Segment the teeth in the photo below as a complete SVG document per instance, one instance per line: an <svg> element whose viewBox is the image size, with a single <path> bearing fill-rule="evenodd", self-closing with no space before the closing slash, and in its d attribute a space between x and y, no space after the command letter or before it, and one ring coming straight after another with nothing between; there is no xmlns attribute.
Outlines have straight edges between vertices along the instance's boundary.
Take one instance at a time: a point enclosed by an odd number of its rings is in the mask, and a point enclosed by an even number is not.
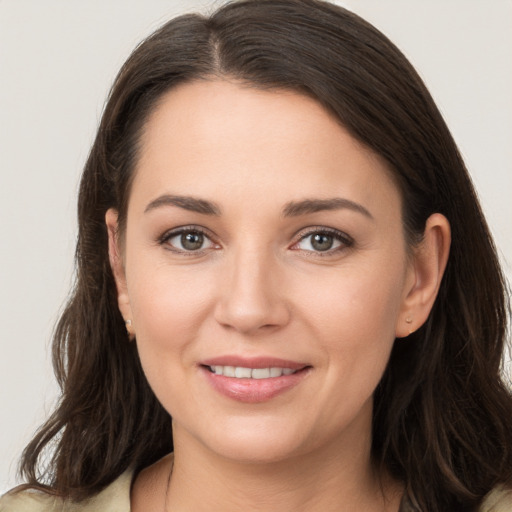
<svg viewBox="0 0 512 512"><path fill-rule="evenodd" d="M235 367L235 377L238 378L251 378L251 369L249 368L239 367Z"/></svg>
<svg viewBox="0 0 512 512"><path fill-rule="evenodd" d="M235 377L235 367L231 366L227 366L223 367L219 367L220 369L220 374L229 377Z"/></svg>
<svg viewBox="0 0 512 512"><path fill-rule="evenodd" d="M243 378L262 379L291 375L297 371L290 368L273 367L267 368L248 368L244 367L222 366L216 365L214 366L210 366L210 370L217 375L221 375L226 377Z"/></svg>
<svg viewBox="0 0 512 512"><path fill-rule="evenodd" d="M265 379L270 377L270 368L264 368L262 369L252 369L251 376L254 379Z"/></svg>
<svg viewBox="0 0 512 512"><path fill-rule="evenodd" d="M273 367L271 368L270 369L270 377L278 377L282 375L283 371L283 369L281 368L277 368Z"/></svg>

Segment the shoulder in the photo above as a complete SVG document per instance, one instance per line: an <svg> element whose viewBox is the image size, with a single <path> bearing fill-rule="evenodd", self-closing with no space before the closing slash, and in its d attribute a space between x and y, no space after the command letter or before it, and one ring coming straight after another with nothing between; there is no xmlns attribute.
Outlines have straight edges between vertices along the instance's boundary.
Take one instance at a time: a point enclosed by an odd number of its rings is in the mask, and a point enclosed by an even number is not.
<svg viewBox="0 0 512 512"><path fill-rule="evenodd" d="M504 487L500 486L487 495L480 509L480 512L512 512L512 489L508 489Z"/></svg>
<svg viewBox="0 0 512 512"><path fill-rule="evenodd" d="M11 491L0 498L0 512L50 512L57 511L61 512L63 509L63 504L62 500L50 495L39 491L31 490L17 492L15 491Z"/></svg>
<svg viewBox="0 0 512 512"><path fill-rule="evenodd" d="M105 512L130 512L130 490L132 478L132 472L126 472L97 495L83 502L76 503L65 500L40 491L30 490L19 492L11 491L0 498L0 512L96 512L100 511Z"/></svg>

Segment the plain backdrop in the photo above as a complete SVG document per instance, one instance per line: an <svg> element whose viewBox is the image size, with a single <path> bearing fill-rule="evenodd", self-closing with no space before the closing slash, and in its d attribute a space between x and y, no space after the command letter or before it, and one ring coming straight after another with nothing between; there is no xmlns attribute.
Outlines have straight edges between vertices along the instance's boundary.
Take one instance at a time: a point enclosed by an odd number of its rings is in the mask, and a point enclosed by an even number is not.
<svg viewBox="0 0 512 512"><path fill-rule="evenodd" d="M134 46L154 29L174 15L187 11L210 9L221 2L165 0L0 0L0 417L0 492L15 485L16 459L33 432L50 411L58 393L52 375L49 342L53 325L69 289L76 232L75 208L78 179L102 112L104 101L115 74ZM454 134L473 177L510 280L512 273L512 48L512 0L430 0L426 2L406 0L350 0L339 2L365 17L391 38L406 54L422 75Z"/></svg>

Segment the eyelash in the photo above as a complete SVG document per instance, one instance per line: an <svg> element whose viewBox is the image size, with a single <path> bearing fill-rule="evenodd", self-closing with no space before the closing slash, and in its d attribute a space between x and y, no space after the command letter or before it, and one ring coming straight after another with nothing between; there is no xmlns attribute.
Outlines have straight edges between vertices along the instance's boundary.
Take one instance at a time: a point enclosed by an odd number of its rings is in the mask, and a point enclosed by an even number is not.
<svg viewBox="0 0 512 512"><path fill-rule="evenodd" d="M305 233L301 233L298 241L293 244L292 249L295 250L301 250L316 257L327 257L332 256L355 245L352 237L343 232L332 228L322 227L310 227ZM337 247L328 249L324 251L304 250L298 248L294 249L299 243L314 235L325 235L330 237L341 244Z"/></svg>
<svg viewBox="0 0 512 512"><path fill-rule="evenodd" d="M328 257L353 246L355 241L345 233L332 228L322 227L310 227L306 232L302 232L298 241L294 242L290 249L300 251L316 257ZM174 238L184 234L197 234L201 235L213 245L219 247L213 239L210 233L198 226L192 225L177 228L166 232L158 239L158 243L163 246L167 244L167 250L190 256L196 255L200 255L211 247L194 250L180 249L172 246L169 241ZM318 250L307 250L296 248L300 243L313 235L325 235L332 238L340 244L339 247L329 248L324 251Z"/></svg>
<svg viewBox="0 0 512 512"><path fill-rule="evenodd" d="M168 242L173 238L177 237L184 234L200 234L214 246L217 245L213 240L211 234L199 226L192 225L190 226L183 226L166 232L158 239L158 243L163 246L167 245L166 249L181 254L189 256L200 255L204 252L209 249L209 247L196 250L185 250L174 247Z"/></svg>

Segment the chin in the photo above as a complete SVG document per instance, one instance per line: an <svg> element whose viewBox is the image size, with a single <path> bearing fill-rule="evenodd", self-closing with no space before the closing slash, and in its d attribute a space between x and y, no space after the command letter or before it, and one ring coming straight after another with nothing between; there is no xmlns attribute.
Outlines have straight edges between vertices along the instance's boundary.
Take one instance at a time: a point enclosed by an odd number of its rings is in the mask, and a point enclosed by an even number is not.
<svg viewBox="0 0 512 512"><path fill-rule="evenodd" d="M303 450L306 436L304 430L291 426L289 422L280 421L275 418L253 416L249 417L231 417L224 422L219 418L206 425L206 423L198 424L179 421L175 416L173 420L173 436L177 450L190 450L195 445L197 450L204 453L205 450L216 457L242 464L264 464L275 463L292 457Z"/></svg>
<svg viewBox="0 0 512 512"><path fill-rule="evenodd" d="M252 439L244 441L240 440L227 444L221 444L219 443L212 447L216 451L218 455L224 458L240 464L272 464L284 461L298 455L300 451L297 446L293 446L293 444L282 440L276 440L267 436L265 439L260 439L256 440Z"/></svg>
<svg viewBox="0 0 512 512"><path fill-rule="evenodd" d="M208 449L220 456L234 462L252 464L263 464L276 463L307 452L309 443L307 433L300 429L294 428L288 423L284 425L274 421L265 421L260 418L251 419L245 418L241 421L234 421L227 425L217 424L203 437L202 442ZM313 445L308 448L313 449Z"/></svg>

